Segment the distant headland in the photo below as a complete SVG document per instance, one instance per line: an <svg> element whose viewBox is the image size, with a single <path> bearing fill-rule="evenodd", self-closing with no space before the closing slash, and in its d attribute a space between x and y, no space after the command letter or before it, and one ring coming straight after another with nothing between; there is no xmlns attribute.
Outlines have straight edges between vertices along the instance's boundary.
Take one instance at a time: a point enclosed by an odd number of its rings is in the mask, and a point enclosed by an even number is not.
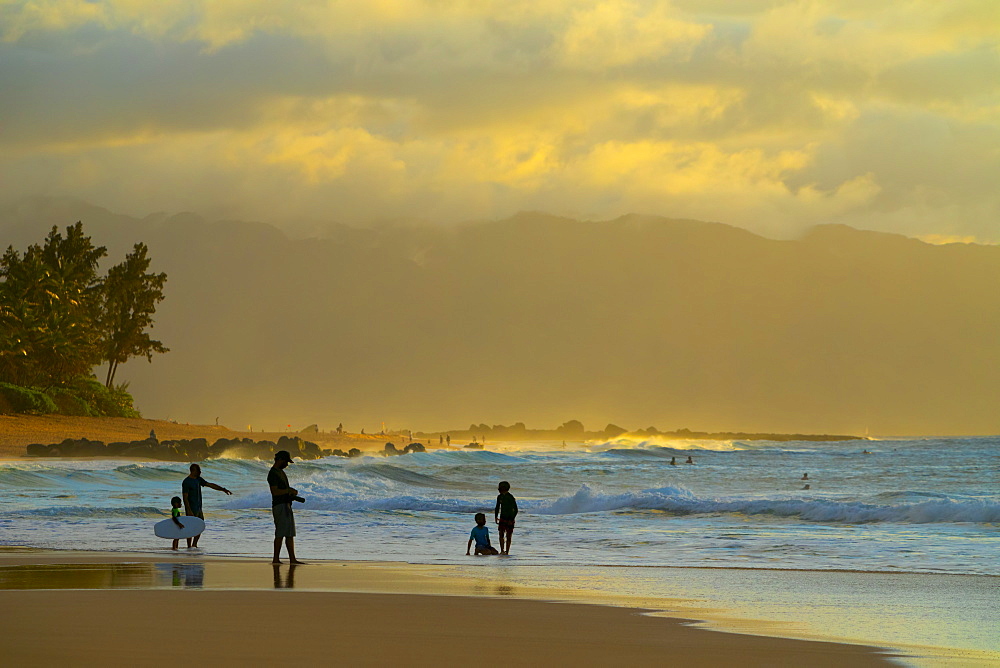
<svg viewBox="0 0 1000 668"><path fill-rule="evenodd" d="M562 440L581 441L609 440L619 438L656 438L680 440L757 440L780 441L839 441L862 440L860 436L829 434L800 434L733 432L713 432L693 431L686 428L663 432L652 425L643 429L629 430L614 424L609 424L601 431L588 431L579 420L571 420L554 429L530 429L520 422L508 426L500 425L472 424L468 429L437 432L414 432L414 437L421 439L439 439L445 436L457 441L469 440L483 443L487 440L520 441Z"/></svg>
<svg viewBox="0 0 1000 668"><path fill-rule="evenodd" d="M275 449L288 449L307 459L329 456L393 455L442 447L486 448L498 442L567 441L575 443L608 441L618 439L711 440L832 441L862 440L854 435L727 432L698 432L685 429L662 431L652 427L630 431L611 423L599 431L587 431L579 421L572 420L554 429L528 429L522 422L511 425L470 425L469 429L432 432L401 430L372 433L350 433L343 430L321 430L316 425L282 432L251 432L235 431L221 425L191 425L171 421L130 418L18 414L0 416L0 458L31 456L86 457L121 457L175 461L197 461L221 456L246 459L267 459Z"/></svg>

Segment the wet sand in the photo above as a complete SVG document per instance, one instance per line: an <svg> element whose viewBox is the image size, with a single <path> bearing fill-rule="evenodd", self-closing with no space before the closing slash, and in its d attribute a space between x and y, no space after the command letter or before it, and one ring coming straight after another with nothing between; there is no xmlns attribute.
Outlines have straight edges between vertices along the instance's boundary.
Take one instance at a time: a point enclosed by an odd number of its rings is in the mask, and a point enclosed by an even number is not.
<svg viewBox="0 0 1000 668"><path fill-rule="evenodd" d="M11 614L5 615L5 660L14 665L105 665L109 662L136 665L173 665L192 650L199 661L225 665L261 665L290 662L302 666L333 663L353 665L455 665L486 660L503 664L745 666L866 666L893 665L878 649L855 645L720 632L692 626L690 620L648 614L638 607L556 603L574 598L573 592L495 588L467 578L447 577L447 567L331 562L279 568L254 560L208 558L187 555L85 553L0 549L0 605Z"/></svg>

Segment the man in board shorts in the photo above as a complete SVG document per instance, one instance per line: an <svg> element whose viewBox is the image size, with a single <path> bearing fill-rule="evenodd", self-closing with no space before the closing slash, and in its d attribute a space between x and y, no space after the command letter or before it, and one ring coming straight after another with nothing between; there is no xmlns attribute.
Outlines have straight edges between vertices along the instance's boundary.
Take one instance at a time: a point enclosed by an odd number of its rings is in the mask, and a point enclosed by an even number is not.
<svg viewBox="0 0 1000 668"><path fill-rule="evenodd" d="M293 461L290 452L282 450L275 453L273 466L269 471L267 478L272 497L272 514L275 526L274 550L272 564L281 564L279 556L283 540L286 546L290 564L303 564L295 556L294 547L295 525L292 507L293 500L298 494L297 490L291 488L284 470Z"/></svg>

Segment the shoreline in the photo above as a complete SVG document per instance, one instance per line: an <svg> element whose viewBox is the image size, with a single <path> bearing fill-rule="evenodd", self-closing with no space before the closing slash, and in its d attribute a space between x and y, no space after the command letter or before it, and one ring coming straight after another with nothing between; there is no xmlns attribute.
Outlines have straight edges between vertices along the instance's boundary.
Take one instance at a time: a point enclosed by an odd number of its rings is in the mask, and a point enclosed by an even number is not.
<svg viewBox="0 0 1000 668"><path fill-rule="evenodd" d="M289 616L294 638L282 656L316 663L323 653L349 663L370 664L403 660L406 665L453 664L486 634L506 636L502 642L511 661L607 664L610 660L662 665L665 656L686 666L781 665L850 666L893 665L894 648L774 635L775 628L761 623L753 634L708 627L697 609L681 610L679 600L641 600L629 596L616 602L573 589L549 589L462 577L454 567L394 563L318 561L294 568L286 564L276 568L260 559L179 554L89 552L0 547L0 600L20 611L7 637L16 639L8 655L32 662L66 659L74 650L71 639L104 634L108 639L125 637L128 651L155 663L164 639L144 637L143 628L186 630L169 616L203 617L198 625L214 637L201 655L231 665L260 659L260 648L241 645L247 630L265 620L259 610L265 609ZM14 566L52 588L6 588ZM98 605L117 611L113 628L106 628L106 619L84 612ZM73 565L85 565L81 577L91 578L90 587L66 578ZM47 628L44 651L35 642L28 630L43 624ZM321 629L351 638L350 646L332 645ZM414 644L384 643L386 633L420 640ZM399 654L382 655L368 643L397 646ZM177 580L197 572L197 584L193 588ZM118 577L125 585L93 578ZM141 577L163 578L141 585Z"/></svg>
<svg viewBox="0 0 1000 668"><path fill-rule="evenodd" d="M688 572L662 576L680 585L669 598L646 594L631 594L587 587L588 569L540 565L521 567L513 561L485 558L470 559L469 565L311 559L302 567L272 566L265 557L161 551L106 552L0 546L0 597L14 590L8 587L12 565L33 573L31 586L20 589L73 592L139 590L146 592L183 589L201 592L266 594L263 590L296 589L295 596L310 593L425 597L528 601L549 606L534 623L542 626L559 617L564 605L626 610L632 615L664 619L683 628L730 636L765 639L775 643L819 643L811 651L827 652L826 644L864 649L866 656L860 663L834 652L841 662L817 663L811 654L807 665L869 665L960 666L1000 665L1000 651L962 646L945 646L928 638L905 643L878 629L879 620L888 621L885 609L841 605L843 614L866 617L871 630L866 636L847 634L837 635L834 628L775 616L764 597L751 610L739 605L738 589L732 589L733 579L753 578L755 589L773 594L776 586L788 595L800 592L803 583L834 598L819 607L826 608L840 595L829 588L831 571L778 570L751 573L752 569L705 567L644 567ZM692 571L708 571L713 593L707 597L694 595L682 586ZM940 590L954 575L904 574L919 589ZM906 625L928 624L930 611L916 615L905 607L887 614L901 616ZM865 589L873 583L871 572L832 573ZM824 599L795 596L798 610L807 616L818 611L811 605ZM697 637L672 640L694 648L713 636ZM776 665L784 649L759 665ZM690 665L730 665L726 662L702 663L692 657ZM71 595L50 605L72 605ZM73 581L70 573L90 579L85 582ZM634 571L632 567L605 567L609 570ZM969 582L967 586L983 588L982 583ZM806 665L801 657L793 665ZM867 664L874 657L882 663ZM984 587L996 590L992 581ZM525 575L525 569L539 576Z"/></svg>

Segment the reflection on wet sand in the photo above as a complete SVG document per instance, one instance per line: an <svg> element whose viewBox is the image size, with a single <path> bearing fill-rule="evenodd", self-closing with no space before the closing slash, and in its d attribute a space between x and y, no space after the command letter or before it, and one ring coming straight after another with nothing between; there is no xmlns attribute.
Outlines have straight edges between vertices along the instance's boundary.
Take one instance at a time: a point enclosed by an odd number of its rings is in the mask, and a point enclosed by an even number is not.
<svg viewBox="0 0 1000 668"><path fill-rule="evenodd" d="M50 589L142 589L170 587L200 588L204 586L205 565L201 563L135 563L131 564L65 564L21 565L0 567L0 590Z"/></svg>
<svg viewBox="0 0 1000 668"><path fill-rule="evenodd" d="M196 588L202 588L204 584L205 567L203 563L157 563L155 565L163 579L168 579L171 586L175 587Z"/></svg>
<svg viewBox="0 0 1000 668"><path fill-rule="evenodd" d="M149 588L157 585L157 572L152 563L136 563L134 564L56 564L5 566L0 568L0 589L98 589Z"/></svg>
<svg viewBox="0 0 1000 668"><path fill-rule="evenodd" d="M273 581L275 589L294 589L294 577L297 566L294 564L289 564L286 575L282 577L282 564L272 564L273 568Z"/></svg>

